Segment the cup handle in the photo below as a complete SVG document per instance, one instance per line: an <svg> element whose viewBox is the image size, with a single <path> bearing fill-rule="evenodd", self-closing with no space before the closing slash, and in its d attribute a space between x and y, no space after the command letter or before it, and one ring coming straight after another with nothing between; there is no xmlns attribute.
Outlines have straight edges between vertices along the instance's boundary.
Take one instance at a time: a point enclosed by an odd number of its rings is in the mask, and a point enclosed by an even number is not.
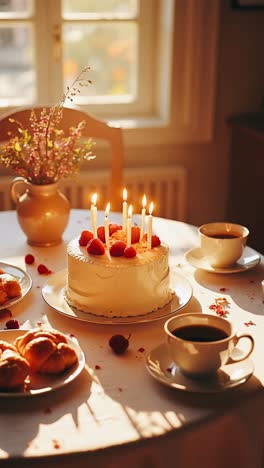
<svg viewBox="0 0 264 468"><path fill-rule="evenodd" d="M10 193L12 200L16 205L21 196L25 191L25 188L28 184L27 180L23 177L16 177L11 183L10 189ZM24 187L23 191L21 190L17 190L17 189L19 185L20 185L22 189L22 185L24 185Z"/></svg>
<svg viewBox="0 0 264 468"><path fill-rule="evenodd" d="M250 348L248 352L244 354L241 358L235 358L229 357L228 364L237 362L242 361L249 357L249 356L252 352L254 348L255 343L253 338L251 335L247 334L243 334L235 338L235 347L236 347L238 343L242 338L246 338L250 340Z"/></svg>

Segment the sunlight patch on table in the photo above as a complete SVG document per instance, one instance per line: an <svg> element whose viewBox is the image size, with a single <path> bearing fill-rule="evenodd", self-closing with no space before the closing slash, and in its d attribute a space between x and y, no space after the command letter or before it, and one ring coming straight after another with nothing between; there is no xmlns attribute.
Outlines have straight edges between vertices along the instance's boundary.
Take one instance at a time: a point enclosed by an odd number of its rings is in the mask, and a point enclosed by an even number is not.
<svg viewBox="0 0 264 468"><path fill-rule="evenodd" d="M129 408L127 410L130 417L133 422L139 433L143 437L150 437L154 435L160 435L165 433L169 430L180 427L182 426L182 422L175 412L169 411L162 413L157 411L147 412L135 412L133 409Z"/></svg>

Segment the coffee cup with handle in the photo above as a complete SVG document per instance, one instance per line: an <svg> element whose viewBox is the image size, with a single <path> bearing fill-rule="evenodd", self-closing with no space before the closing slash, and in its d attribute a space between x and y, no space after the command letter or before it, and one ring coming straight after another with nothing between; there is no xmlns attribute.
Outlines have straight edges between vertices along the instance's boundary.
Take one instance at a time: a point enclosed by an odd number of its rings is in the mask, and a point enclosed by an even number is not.
<svg viewBox="0 0 264 468"><path fill-rule="evenodd" d="M224 365L241 361L246 359L252 352L254 348L254 338L249 334L245 334L237 335L233 324L228 320L221 317L202 313L188 313L175 316L167 320L164 325L164 330L166 335L169 354L171 358L183 373L191 377L198 378L213 375ZM241 339L249 341L249 348L242 352L237 346Z"/></svg>
<svg viewBox="0 0 264 468"><path fill-rule="evenodd" d="M202 253L206 258L212 267L219 268L230 267L242 256L244 248L246 245L249 234L248 228L239 224L224 222L214 222L210 223L204 224L198 228L199 230L200 244Z"/></svg>

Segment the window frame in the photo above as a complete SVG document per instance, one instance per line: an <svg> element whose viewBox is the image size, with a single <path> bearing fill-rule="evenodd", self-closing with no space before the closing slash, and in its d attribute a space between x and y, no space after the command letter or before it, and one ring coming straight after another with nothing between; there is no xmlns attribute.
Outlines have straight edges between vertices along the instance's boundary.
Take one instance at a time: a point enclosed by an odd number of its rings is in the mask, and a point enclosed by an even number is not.
<svg viewBox="0 0 264 468"><path fill-rule="evenodd" d="M144 102L141 108L131 110L126 104L120 105L103 106L90 104L81 108L124 128L125 142L131 146L162 144L205 143L214 139L214 122L217 79L217 70L220 0L212 2L205 0L153 0L142 1L141 5L145 5L150 1L153 9L153 19L150 30L142 28L142 35L140 41L143 50L149 43L150 51L149 56L153 58L152 65L142 69L139 78L142 85L143 95L150 98L148 105ZM60 21L60 0L35 0L35 9L31 18L23 19L24 23L33 19L36 42L35 55L37 77L37 86L37 105L53 105L62 95L62 68L59 63L53 63L53 26ZM153 78L153 89L149 85L149 73ZM41 39L44 34L46 38L45 48ZM140 52L140 56L144 64L144 53ZM142 16L148 13L143 7ZM204 86L205 69L207 82ZM12 109L6 107L3 111ZM49 83L53 84L52 91Z"/></svg>
<svg viewBox="0 0 264 468"><path fill-rule="evenodd" d="M143 88L140 84L148 76L153 73L152 61L153 51L152 37L154 36L153 28L155 29L154 15L155 7L159 2L159 0L149 0L145 2L141 0L140 2L138 26L139 24L138 53L139 64L138 66L137 77L139 85L139 91L138 96L135 102L127 103L120 103L106 102L97 104L92 101L88 103L78 103L78 107L85 111L94 113L100 117L109 119L112 118L142 115L146 114L150 115L152 108L152 103L153 89L156 85L155 80L146 87ZM50 63L50 77L47 76L43 87L39 89L39 102L47 100L47 93L44 88L52 80L54 88L49 100L55 102L59 100L63 92L63 75L62 71L63 49L63 42L61 45L61 51L60 58L51 63L51 59L50 55L54 52L54 44L50 38L54 37L54 27L60 24L60 33L62 38L62 31L63 25L75 21L73 20L63 18L61 12L61 1L46 0L46 8L42 0L36 0L36 19L41 17L42 21L41 33L38 29L38 35L37 40L39 45L41 43L40 36L46 30L48 33L46 52L50 48L49 54L46 53L45 63ZM148 24L144 24L144 18L149 18ZM145 48L148 50L147 59L144 53ZM93 67L89 62L83 65ZM80 23L85 22L85 20L75 20ZM52 24L48 19L52 17ZM39 67L42 68L40 63Z"/></svg>

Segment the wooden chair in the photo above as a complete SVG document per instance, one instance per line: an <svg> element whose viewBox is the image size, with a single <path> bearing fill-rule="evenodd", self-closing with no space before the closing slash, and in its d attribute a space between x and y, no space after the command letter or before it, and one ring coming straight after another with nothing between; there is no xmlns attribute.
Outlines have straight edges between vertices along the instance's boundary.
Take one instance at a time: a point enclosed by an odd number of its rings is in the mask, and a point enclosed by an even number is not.
<svg viewBox="0 0 264 468"><path fill-rule="evenodd" d="M103 121L78 109L63 107L63 116L59 126L67 135L69 127L76 126L80 121L84 120L86 124L82 134L85 137L107 141L111 149L111 171L109 185L109 191L108 195L111 202L111 210L115 211L120 211L123 181L124 151L122 129L119 127L114 127ZM0 142L10 139L9 132L14 130L14 124L9 121L10 118L17 120L26 128L28 128L30 115L32 108L18 110L9 114L5 114L0 120ZM38 117L43 107L38 107L33 109Z"/></svg>

